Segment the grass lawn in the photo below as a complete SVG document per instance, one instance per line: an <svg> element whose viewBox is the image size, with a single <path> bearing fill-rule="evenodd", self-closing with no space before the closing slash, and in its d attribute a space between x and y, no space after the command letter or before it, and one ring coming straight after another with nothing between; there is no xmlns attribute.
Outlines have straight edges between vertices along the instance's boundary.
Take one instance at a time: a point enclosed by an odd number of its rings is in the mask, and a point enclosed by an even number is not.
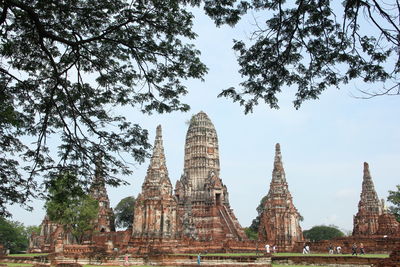
<svg viewBox="0 0 400 267"><path fill-rule="evenodd" d="M319 253L312 254L292 253L277 253L272 255L279 256L339 256L346 257L353 256L350 254L331 254L325 253L317 254ZM358 255L358 257L377 258L387 258L390 256L387 254L366 254L364 255Z"/></svg>
<svg viewBox="0 0 400 267"><path fill-rule="evenodd" d="M209 253L205 254L201 254L201 256L254 256L257 254L253 253ZM190 256L196 256L199 254L171 254L173 255ZM259 254L260 256L263 254Z"/></svg>
<svg viewBox="0 0 400 267"><path fill-rule="evenodd" d="M43 256L48 255L48 253L32 253L28 254L10 254L7 256L18 257L28 257Z"/></svg>
<svg viewBox="0 0 400 267"><path fill-rule="evenodd" d="M312 254L292 253L274 253L276 254L272 254L272 256L340 256L344 257L353 256L350 254L332 254L324 253L316 254L318 253ZM256 256L256 253L208 253L206 254L200 254L203 256ZM387 254L367 254L365 255L358 255L358 257L379 258L386 258L390 256ZM197 254L175 254L173 255L193 256L197 256ZM257 254L260 256L265 255L262 253Z"/></svg>
<svg viewBox="0 0 400 267"><path fill-rule="evenodd" d="M81 267L118 267L114 265L114 266L98 265L84 265ZM147 265L145 266L131 265L126 267L160 267L162 266L157 266L151 265L153 266L147 266ZM165 266L163 267L167 267L169 266ZM169 267L174 267L172 266L171 266Z"/></svg>
<svg viewBox="0 0 400 267"><path fill-rule="evenodd" d="M272 267L309 267L313 265L282 265L272 264ZM322 266L318 265L318 267L329 267L327 266Z"/></svg>
<svg viewBox="0 0 400 267"><path fill-rule="evenodd" d="M5 264L9 267L13 267L20 266L29 267L34 265L32 264L16 263L1 263L0 261L0 264Z"/></svg>

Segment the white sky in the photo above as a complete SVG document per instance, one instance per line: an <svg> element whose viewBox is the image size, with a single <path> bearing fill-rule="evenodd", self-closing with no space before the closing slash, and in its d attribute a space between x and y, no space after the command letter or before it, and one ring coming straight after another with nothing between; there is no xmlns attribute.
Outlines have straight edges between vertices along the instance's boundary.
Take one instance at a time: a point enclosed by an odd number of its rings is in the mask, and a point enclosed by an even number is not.
<svg viewBox="0 0 400 267"><path fill-rule="evenodd" d="M352 83L338 90L333 88L323 93L319 100L306 102L298 111L293 108L293 89L289 89L279 97L281 109L272 111L265 106L256 107L254 114L244 115L242 107L228 99L215 97L221 90L233 86L237 87L242 79L238 73L236 58L232 49L232 39L242 39L249 36L248 24L252 23L249 18L233 29L228 27L216 28L209 18L202 16L195 21L194 30L199 36L195 43L198 49L202 51L202 61L210 68L204 82L190 80L186 82L190 93L183 99L191 106L191 112L148 116L132 111L127 116L130 121L140 124L150 132L150 144L154 142L156 125L161 124L163 129L164 146L170 178L173 186L183 172L183 157L185 137L187 129L186 121L194 114L202 110L208 114L216 128L219 140L221 171L221 178L228 188L231 207L243 227L249 226L257 214L256 209L262 197L267 194L272 172L275 143L280 142L287 181L296 207L305 220L300 224L304 230L320 224L334 224L347 231L352 230L352 220L357 211L357 206L361 189L364 161L369 163L372 177L379 197L386 199L389 190L394 190L396 185L400 183L400 154L399 97L383 97L366 100L355 99L349 95L357 93L357 88L364 89L365 85ZM136 197L140 190L149 163L148 159L144 164L136 167L133 175L125 178L132 185L123 187L108 189L112 208L123 198L132 195ZM39 201L33 202L35 210L31 213L16 206L12 207L13 219L22 222L26 225L39 225L44 216L43 203Z"/></svg>

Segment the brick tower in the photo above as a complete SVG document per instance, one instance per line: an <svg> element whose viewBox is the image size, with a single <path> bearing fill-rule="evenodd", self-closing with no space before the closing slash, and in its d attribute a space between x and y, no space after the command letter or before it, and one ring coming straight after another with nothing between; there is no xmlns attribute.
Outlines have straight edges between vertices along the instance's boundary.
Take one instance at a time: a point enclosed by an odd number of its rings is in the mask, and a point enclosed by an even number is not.
<svg viewBox="0 0 400 267"><path fill-rule="evenodd" d="M378 228L376 233L375 234L377 235L391 237L400 236L400 224L396 219L395 215L390 213L385 205L384 199L381 199L381 205L383 209L382 215L379 216L378 221Z"/></svg>
<svg viewBox="0 0 400 267"><path fill-rule="evenodd" d="M368 163L364 162L364 170L362 186L362 190L360 196L360 200L358 206L358 210L357 214L353 217L353 236L368 235L372 235L376 233L379 227L379 216L383 214L383 208L381 203L375 190L371 175L370 174L369 167Z"/></svg>
<svg viewBox="0 0 400 267"><path fill-rule="evenodd" d="M177 181L175 189L175 194L178 200L178 209L180 228L182 234L187 237L199 240L243 240L247 239L244 232L229 205L228 192L226 187L219 176L220 170L218 139L215 127L205 112L200 112L191 118L190 124L187 132L185 145L184 170L181 179Z"/></svg>
<svg viewBox="0 0 400 267"><path fill-rule="evenodd" d="M113 210L110 206L110 203L105 185L105 181L103 175L103 169L101 159L99 158L96 163L96 169L94 178L92 184L90 188L90 194L93 198L97 200L99 204L98 217L94 222L95 226L94 230L100 232L106 232L115 231L114 218Z"/></svg>
<svg viewBox="0 0 400 267"><path fill-rule="evenodd" d="M259 228L259 240L267 241L271 245L276 244L280 249L289 250L294 246L295 242L303 240L303 234L299 222L301 217L294 205L291 194L288 188L282 161L282 157L279 142L275 148L275 155L274 166L272 174L272 178L269 191L266 198L261 216Z"/></svg>
<svg viewBox="0 0 400 267"><path fill-rule="evenodd" d="M161 125L158 125L156 132L156 136L153 151L153 153L142 188L141 194L137 197L135 206L132 237L159 238L172 238L176 237L176 215L177 203L175 198L172 193L172 186L168 174L163 145Z"/></svg>

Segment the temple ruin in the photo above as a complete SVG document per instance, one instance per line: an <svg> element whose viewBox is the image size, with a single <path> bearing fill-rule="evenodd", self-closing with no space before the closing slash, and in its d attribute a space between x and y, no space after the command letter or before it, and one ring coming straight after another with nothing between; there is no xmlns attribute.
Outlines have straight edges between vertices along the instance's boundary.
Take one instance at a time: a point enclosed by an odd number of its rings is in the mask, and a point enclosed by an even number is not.
<svg viewBox="0 0 400 267"><path fill-rule="evenodd" d="M228 239L239 240L246 240L247 238L235 215L230 207L228 192L220 177L220 167L218 141L217 133L213 124L205 112L200 112L191 118L190 124L186 135L184 163L184 167L183 174L176 184L175 195L178 201L178 211L181 229L184 236L198 240L224 240Z"/></svg>
<svg viewBox="0 0 400 267"><path fill-rule="evenodd" d="M224 252L259 252L261 242L276 245L279 251L300 251L304 244L304 239L299 223L301 217L294 205L288 186L283 165L280 145L276 144L273 168L269 191L262 205L259 228L258 241L248 240L230 206L228 191L220 176L220 168L218 138L214 125L205 112L200 112L191 118L185 140L183 173L173 189L169 176L164 151L161 126L157 127L152 155L142 187L142 191L136 199L133 224L131 229L115 232L113 211L110 207L100 160L96 163L96 170L89 194L99 202L99 216L94 222L95 230L87 235L84 244L76 244L70 235L63 233L63 227L50 221L46 215L41 226L41 234L30 239L30 252L56 252L62 261L66 257L85 260L95 255L106 258L112 255L130 255L142 260L136 263L143 265L148 255L166 255L183 253ZM343 246L343 251L350 251L352 242L363 242L369 249L383 253L396 247L399 241L400 225L392 214L386 210L376 194L367 163L365 163L362 189L358 212L354 219L354 236L334 240L335 244ZM313 250L323 252L331 240L312 243ZM263 261L271 259L267 255Z"/></svg>
<svg viewBox="0 0 400 267"><path fill-rule="evenodd" d="M175 238L177 234L177 219L176 215L177 203L175 197L172 193L172 186L168 174L163 145L161 125L158 125L156 132L156 136L152 155L145 179L142 186L142 191L137 197L135 206L132 236L136 238Z"/></svg>
<svg viewBox="0 0 400 267"><path fill-rule="evenodd" d="M396 220L393 214L390 214L384 206L384 200L380 201L376 192L375 189L370 172L368 163L364 162L362 189L361 191L357 214L353 217L353 236L366 236L381 235L390 236L399 234L400 224Z"/></svg>
<svg viewBox="0 0 400 267"><path fill-rule="evenodd" d="M275 244L281 248L288 249L293 248L296 242L303 241L303 234L299 222L301 217L294 205L291 194L288 188L288 184L286 180L285 173L283 166L280 145L278 142L275 147L275 156L271 182L269 191L266 198L260 220L259 231L259 240L263 240L271 244Z"/></svg>
<svg viewBox="0 0 400 267"><path fill-rule="evenodd" d="M102 174L102 168L100 159L96 163L96 169L89 192L90 196L97 200L99 205L98 216L93 222L94 226L93 232L97 233L110 232L115 231L113 210L110 206L110 203ZM70 233L64 231L63 225L54 222L50 220L48 215L45 216L40 226L40 235L32 235L29 239L29 252L50 252L54 251L57 239L62 239L64 244L73 244L77 242Z"/></svg>
<svg viewBox="0 0 400 267"><path fill-rule="evenodd" d="M115 231L114 218L113 210L110 206L110 203L106 188L105 183L104 177L102 173L103 171L102 162L100 158L96 163L96 168L94 177L91 186L89 195L96 200L97 200L99 205L98 216L93 223L94 223L95 227L94 226L94 231L99 232L106 232Z"/></svg>

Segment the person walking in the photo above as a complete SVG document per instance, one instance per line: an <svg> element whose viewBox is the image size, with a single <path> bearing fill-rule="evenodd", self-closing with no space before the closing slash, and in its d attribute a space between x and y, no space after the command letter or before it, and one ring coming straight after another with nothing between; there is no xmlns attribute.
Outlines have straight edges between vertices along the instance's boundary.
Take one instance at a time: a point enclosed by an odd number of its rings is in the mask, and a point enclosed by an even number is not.
<svg viewBox="0 0 400 267"><path fill-rule="evenodd" d="M357 257L357 246L355 242L352 246L352 255L356 255Z"/></svg>
<svg viewBox="0 0 400 267"><path fill-rule="evenodd" d="M365 252L363 243L360 243L360 255L365 255Z"/></svg>
<svg viewBox="0 0 400 267"><path fill-rule="evenodd" d="M271 245L267 244L265 246L266 253L268 253L269 255L270 251L270 246Z"/></svg>
<svg viewBox="0 0 400 267"><path fill-rule="evenodd" d="M197 264L200 265L201 263L201 257L200 252L197 257Z"/></svg>
<svg viewBox="0 0 400 267"><path fill-rule="evenodd" d="M333 245L331 244L329 244L328 251L329 254L333 254Z"/></svg>
<svg viewBox="0 0 400 267"><path fill-rule="evenodd" d="M310 251L308 250L310 249L308 245L306 243L303 248L303 254L309 254Z"/></svg>
<svg viewBox="0 0 400 267"><path fill-rule="evenodd" d="M129 266L129 256L127 255L125 255L124 260L124 266Z"/></svg>

